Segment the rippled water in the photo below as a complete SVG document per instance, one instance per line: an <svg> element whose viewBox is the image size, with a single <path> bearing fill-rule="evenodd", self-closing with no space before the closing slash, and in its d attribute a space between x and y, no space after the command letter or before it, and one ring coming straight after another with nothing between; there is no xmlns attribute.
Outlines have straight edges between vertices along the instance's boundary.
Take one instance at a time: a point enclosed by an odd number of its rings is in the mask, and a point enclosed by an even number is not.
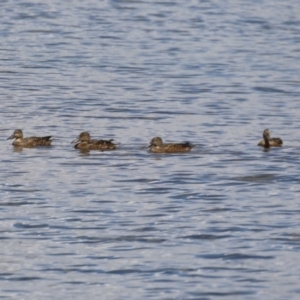
<svg viewBox="0 0 300 300"><path fill-rule="evenodd" d="M6 299L298 299L300 268L300 220L299 216L300 150L299 118L300 112L300 1L295 1L178 1L49 1L10 1L0 3L1 28L0 32L1 154L1 213L0 298ZM113 138L121 144L117 151L81 153L75 150L70 143L80 132L87 130L95 138ZM167 142L188 141L198 145L189 153L168 155L152 155L142 148L157 134ZM17 128L23 129L25 136L40 135L54 135L53 147L15 150L6 139ZM265 127L284 140L284 147L266 151L257 146Z"/></svg>

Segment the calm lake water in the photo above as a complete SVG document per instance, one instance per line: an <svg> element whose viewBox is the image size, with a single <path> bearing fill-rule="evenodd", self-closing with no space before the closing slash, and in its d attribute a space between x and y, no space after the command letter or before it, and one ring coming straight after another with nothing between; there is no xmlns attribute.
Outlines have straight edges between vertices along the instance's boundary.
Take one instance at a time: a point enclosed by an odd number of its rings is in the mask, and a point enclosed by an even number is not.
<svg viewBox="0 0 300 300"><path fill-rule="evenodd" d="M0 58L1 128L0 217L1 221L0 292L1 299L230 299L299 299L300 255L300 0L233 1L178 1L137 1L133 0L81 1L25 1L7 0L0 3ZM70 144L82 131L89 131L93 138L112 138L121 143L117 151L81 153ZM167 142L189 141L197 146L189 153L168 155L150 154L143 147L155 136L160 136ZM53 147L17 150L6 139L18 128L23 129L25 136L53 135ZM266 151L257 145L265 128L283 139L284 146Z"/></svg>

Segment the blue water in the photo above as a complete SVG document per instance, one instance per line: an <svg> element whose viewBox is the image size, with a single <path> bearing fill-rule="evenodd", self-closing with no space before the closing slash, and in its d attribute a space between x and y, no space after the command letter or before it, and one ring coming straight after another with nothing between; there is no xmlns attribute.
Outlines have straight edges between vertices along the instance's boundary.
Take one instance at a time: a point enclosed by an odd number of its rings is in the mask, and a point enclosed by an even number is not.
<svg viewBox="0 0 300 300"><path fill-rule="evenodd" d="M299 299L300 255L300 155L299 119L300 115L300 2L295 0L285 2L276 0L254 1L134 1L130 0L90 1L11 1L0 2L0 124L1 145L0 150L0 225L0 299L9 299ZM89 131L93 138L113 138L120 145L116 151L81 153L70 144L82 131ZM197 145L190 153L165 155L148 153L143 147L155 136L160 136L167 142L189 141ZM53 147L17 150L6 139L19 127L26 136L53 135ZM284 147L266 150L256 146L265 128L269 128L273 136L283 138Z"/></svg>

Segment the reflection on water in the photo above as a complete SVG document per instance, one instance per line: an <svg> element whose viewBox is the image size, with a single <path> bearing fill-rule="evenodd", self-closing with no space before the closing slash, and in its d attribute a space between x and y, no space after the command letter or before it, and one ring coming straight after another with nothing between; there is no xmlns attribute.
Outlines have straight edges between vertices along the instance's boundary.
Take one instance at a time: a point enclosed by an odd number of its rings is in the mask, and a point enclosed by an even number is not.
<svg viewBox="0 0 300 300"><path fill-rule="evenodd" d="M4 298L53 299L53 286L56 299L98 299L100 294L106 299L210 299L225 298L257 299L257 295L275 299L298 299L299 215L298 195L300 182L298 129L300 105L299 72L299 3L294 0L287 3L270 1L251 3L200 1L183 2L139 1L74 1L71 6L64 2L2 2L0 13L2 22L0 55L1 65L0 75L2 136L1 159L1 278L4 284L0 294ZM75 150L71 142L81 131L89 131L91 135L100 139L114 139L122 144L114 151L98 151L82 152ZM15 128L24 129L26 136L51 135L55 138L51 147L27 149L13 148L7 138ZM188 154L150 154L145 147L154 136L161 136L165 142L188 141L197 145ZM256 146L265 127L271 129L283 139L284 147L267 149Z"/></svg>

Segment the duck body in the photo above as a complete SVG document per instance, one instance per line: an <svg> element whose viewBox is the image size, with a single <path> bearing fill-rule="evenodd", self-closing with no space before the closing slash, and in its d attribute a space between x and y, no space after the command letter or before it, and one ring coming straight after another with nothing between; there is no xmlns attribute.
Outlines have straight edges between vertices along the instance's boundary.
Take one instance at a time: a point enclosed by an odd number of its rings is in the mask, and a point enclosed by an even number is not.
<svg viewBox="0 0 300 300"><path fill-rule="evenodd" d="M269 141L269 147L281 147L283 145L283 141L279 138L270 138ZM265 147L266 144L264 140L262 140L258 143L258 147L259 146Z"/></svg>
<svg viewBox="0 0 300 300"><path fill-rule="evenodd" d="M107 140L97 140L93 139L93 141L90 137L90 134L87 132L83 132L71 143L75 143L77 144L73 147L76 149L85 150L83 151L96 150L106 151L109 150L115 150L117 145L118 144L113 143L113 139Z"/></svg>
<svg viewBox="0 0 300 300"><path fill-rule="evenodd" d="M153 153L177 153L188 152L195 146L188 142L180 143L163 143L162 139L160 137L157 137L153 138L148 146L150 149L149 151Z"/></svg>
<svg viewBox="0 0 300 300"><path fill-rule="evenodd" d="M270 137L270 133L269 129L265 129L263 133L263 140L260 141L257 146L261 146L265 148L276 147L281 147L283 144L283 142L281 138L272 138Z"/></svg>
<svg viewBox="0 0 300 300"><path fill-rule="evenodd" d="M53 141L51 138L51 136L39 137L31 137L23 138L23 134L22 130L18 129L16 130L15 130L13 134L9 137L6 139L15 139L12 145L16 147L31 148L39 146L51 146L51 142Z"/></svg>

